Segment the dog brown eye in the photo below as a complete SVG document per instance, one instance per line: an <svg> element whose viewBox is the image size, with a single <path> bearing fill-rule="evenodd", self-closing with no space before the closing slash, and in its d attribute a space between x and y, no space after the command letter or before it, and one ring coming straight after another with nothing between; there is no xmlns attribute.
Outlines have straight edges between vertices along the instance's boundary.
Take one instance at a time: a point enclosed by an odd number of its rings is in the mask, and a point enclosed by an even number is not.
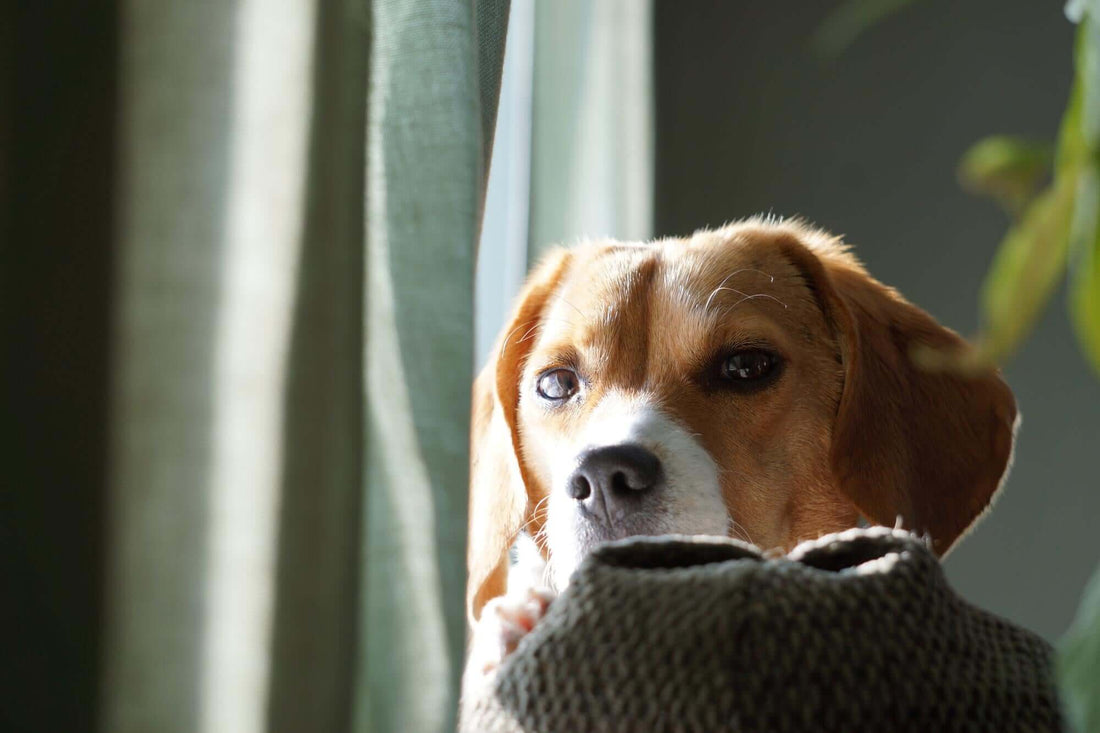
<svg viewBox="0 0 1100 733"><path fill-rule="evenodd" d="M563 401L575 394L578 388L578 377L571 369L559 368L544 372L537 381L536 390L540 397L547 400L557 402Z"/></svg>
<svg viewBox="0 0 1100 733"><path fill-rule="evenodd" d="M745 350L733 353L722 364L722 375L725 379L739 381L760 379L770 374L775 367L777 360L773 354L760 350Z"/></svg>

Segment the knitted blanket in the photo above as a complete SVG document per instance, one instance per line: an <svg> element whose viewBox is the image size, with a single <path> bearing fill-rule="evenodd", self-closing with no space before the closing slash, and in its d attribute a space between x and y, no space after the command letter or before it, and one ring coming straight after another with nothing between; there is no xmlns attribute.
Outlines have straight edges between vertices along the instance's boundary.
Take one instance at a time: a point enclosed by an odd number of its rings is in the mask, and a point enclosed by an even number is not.
<svg viewBox="0 0 1100 733"><path fill-rule="evenodd" d="M966 603L948 587L939 563L919 539L901 531L873 528L845 532L802 544L786 557L763 556L755 548L732 540L676 538L633 538L599 547L581 565L570 584L478 698L465 700L460 730L466 733L535 733L737 731L760 733L796 731L986 731L1031 733L1062 730L1049 644L1033 634Z"/></svg>

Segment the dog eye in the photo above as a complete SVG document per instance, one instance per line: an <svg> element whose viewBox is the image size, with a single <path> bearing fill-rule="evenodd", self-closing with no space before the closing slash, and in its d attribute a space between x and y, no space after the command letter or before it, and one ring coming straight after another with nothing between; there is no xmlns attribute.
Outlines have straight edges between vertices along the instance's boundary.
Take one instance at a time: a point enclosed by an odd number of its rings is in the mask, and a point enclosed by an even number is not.
<svg viewBox="0 0 1100 733"><path fill-rule="evenodd" d="M539 396L549 401L558 402L566 400L576 393L579 385L576 373L570 369L562 368L556 368L541 374L536 385L536 390Z"/></svg>
<svg viewBox="0 0 1100 733"><path fill-rule="evenodd" d="M774 370L777 363L777 357L766 351L754 349L738 351L732 354L723 361L721 368L721 374L724 379L735 381L746 381L760 379L767 376Z"/></svg>

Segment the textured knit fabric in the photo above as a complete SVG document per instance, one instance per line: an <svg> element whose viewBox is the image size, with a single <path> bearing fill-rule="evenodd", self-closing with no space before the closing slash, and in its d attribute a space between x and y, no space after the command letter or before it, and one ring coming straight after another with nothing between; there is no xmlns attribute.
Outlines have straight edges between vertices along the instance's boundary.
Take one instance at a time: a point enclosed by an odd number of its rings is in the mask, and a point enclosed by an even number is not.
<svg viewBox="0 0 1100 733"><path fill-rule="evenodd" d="M938 561L916 537L897 531L877 528L846 532L801 545L786 557L762 557L755 549L734 541L638 538L600 547L581 565L572 582L476 699L467 699L462 729L466 733L696 731L961 731L1034 732L1062 730L1048 644L1035 635L966 603L948 587Z"/></svg>

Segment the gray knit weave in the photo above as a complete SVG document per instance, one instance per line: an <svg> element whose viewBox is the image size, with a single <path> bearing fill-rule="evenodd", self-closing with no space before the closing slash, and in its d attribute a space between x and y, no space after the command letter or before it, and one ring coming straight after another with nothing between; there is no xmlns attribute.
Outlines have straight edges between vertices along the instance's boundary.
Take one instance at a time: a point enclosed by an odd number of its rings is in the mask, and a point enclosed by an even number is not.
<svg viewBox="0 0 1100 733"><path fill-rule="evenodd" d="M802 545L785 558L763 558L756 549L733 541L638 537L600 547L581 565L568 588L504 664L484 694L466 700L461 729L464 733L557 733L671 731L957 731L1038 732L1062 730L1051 666L1051 647L1037 636L964 602L948 586L938 562L918 539L904 532L875 528L845 532Z"/></svg>

